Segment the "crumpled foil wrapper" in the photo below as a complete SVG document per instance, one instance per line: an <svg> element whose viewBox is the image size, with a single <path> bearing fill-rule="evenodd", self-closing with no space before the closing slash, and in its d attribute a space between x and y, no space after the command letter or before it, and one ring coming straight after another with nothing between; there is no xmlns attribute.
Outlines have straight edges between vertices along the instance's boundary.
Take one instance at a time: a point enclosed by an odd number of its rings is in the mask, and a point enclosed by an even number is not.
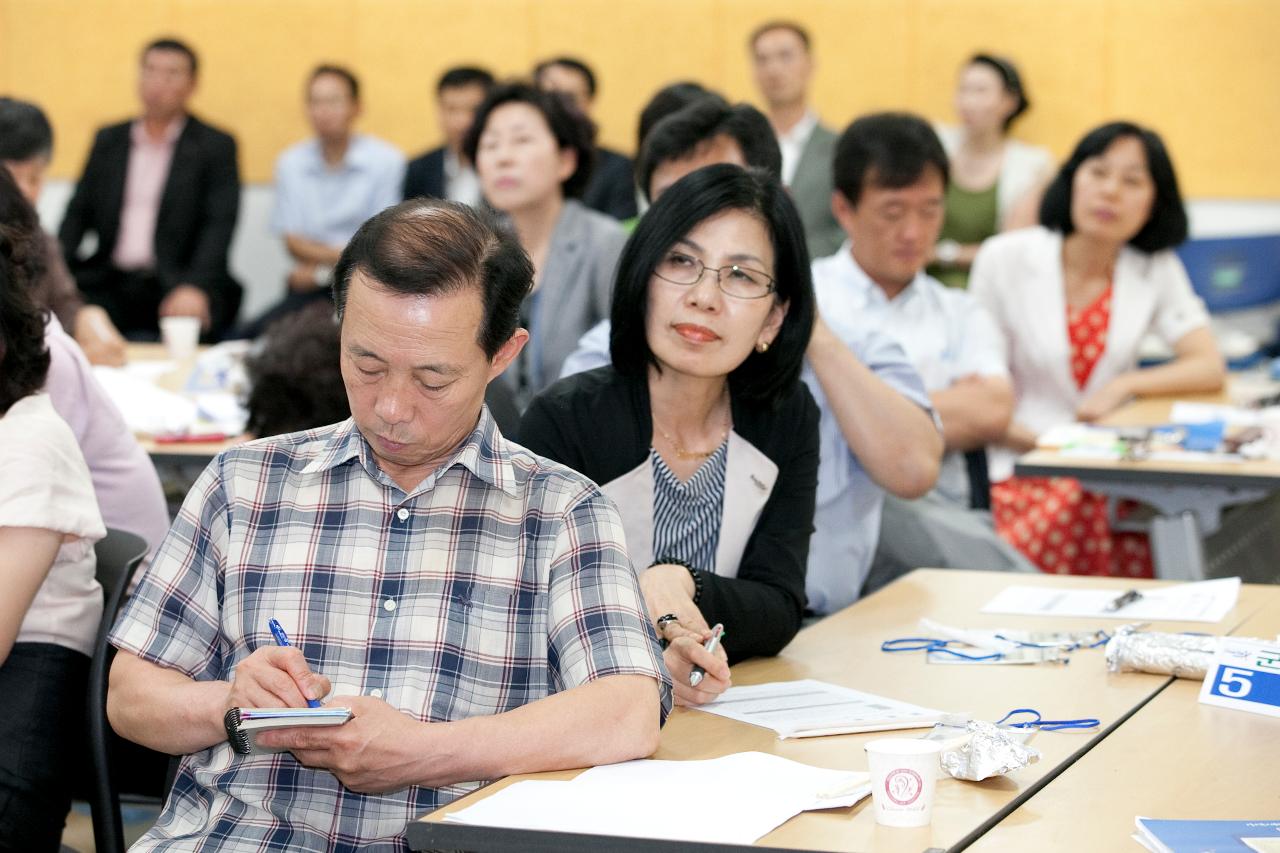
<svg viewBox="0 0 1280 853"><path fill-rule="evenodd" d="M1216 654L1219 638L1215 636L1176 634L1141 631L1138 626L1126 625L1118 629L1105 648L1105 656L1108 672L1134 671L1170 675L1181 678L1203 680Z"/></svg>
<svg viewBox="0 0 1280 853"><path fill-rule="evenodd" d="M978 781L998 775L1003 775L1038 761L1042 755L1039 751L1023 742L1019 734L989 722L973 720L967 723L966 728L970 736L963 744L956 748L942 751L940 758L942 768L950 776L961 780Z"/></svg>

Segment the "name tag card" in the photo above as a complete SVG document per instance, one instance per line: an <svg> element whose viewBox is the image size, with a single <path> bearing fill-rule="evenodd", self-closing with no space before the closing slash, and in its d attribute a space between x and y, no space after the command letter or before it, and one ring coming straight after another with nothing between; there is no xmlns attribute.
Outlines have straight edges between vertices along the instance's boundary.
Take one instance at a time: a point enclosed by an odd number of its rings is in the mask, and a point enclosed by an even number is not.
<svg viewBox="0 0 1280 853"><path fill-rule="evenodd" d="M1280 718L1280 642L1267 642L1223 637L1217 655L1204 680L1199 699L1201 703L1248 711Z"/></svg>

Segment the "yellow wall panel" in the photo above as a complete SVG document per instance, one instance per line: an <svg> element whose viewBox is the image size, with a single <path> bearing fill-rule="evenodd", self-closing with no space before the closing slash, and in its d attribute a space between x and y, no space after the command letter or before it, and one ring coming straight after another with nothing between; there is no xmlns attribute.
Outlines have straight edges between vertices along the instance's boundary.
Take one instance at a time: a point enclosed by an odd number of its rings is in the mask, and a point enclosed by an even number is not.
<svg viewBox="0 0 1280 853"><path fill-rule="evenodd" d="M600 82L595 117L600 126L600 139L605 145L629 152L634 151L638 114L654 90L675 80L719 80L724 40L713 26L712 0L650 0L642 3L613 0L562 0L558 3L535 0L530 21L530 42L525 69L542 59L564 54L582 57L592 65Z"/></svg>
<svg viewBox="0 0 1280 853"><path fill-rule="evenodd" d="M302 86L309 68L324 60L349 64L362 78L366 113L361 126L415 154L436 142L433 82L447 66L465 62L487 65L503 76L527 72L534 60L558 53L578 54L596 67L602 82L597 113L603 143L631 152L639 109L656 88L679 79L698 79L732 98L756 102L745 39L760 22L777 17L793 18L812 30L819 67L813 97L826 122L838 127L869 109L911 109L936 120L952 120L951 96L958 64L980 48L1006 54L1020 63L1034 106L1017 127L1018 135L1063 156L1086 129L1116 116L1153 123L1167 137L1190 196L1280 197L1280 170L1274 168L1269 148L1280 135L1280 51L1273 46L1280 29L1280 3L1275 0L789 0L478 0L0 0L0 90L39 101L49 112L59 136L53 174L72 177L80 170L94 128L132 113L138 49L149 39L171 31L189 39L201 54L203 72L195 110L237 133L245 179L267 181L279 151L308 134L302 107Z"/></svg>
<svg viewBox="0 0 1280 853"><path fill-rule="evenodd" d="M975 3L968 0L921 0L917 89L907 99L925 115L949 124L956 122L952 102L959 66L977 51L1009 57L1017 65L1032 104L1031 109L1014 124L1015 136L1049 147L1057 157L1065 156L1083 131L1111 112L1108 59L1109 0L1073 0L1059 3L998 0Z"/></svg>
<svg viewBox="0 0 1280 853"><path fill-rule="evenodd" d="M1280 135L1280 3L1219 0L1209 3L1187 0L1130 0L1116 4L1115 30L1111 45L1115 69L1114 112L1154 125L1168 142L1186 193L1193 195L1247 196L1280 194L1280 171L1274 151Z"/></svg>
<svg viewBox="0 0 1280 853"><path fill-rule="evenodd" d="M487 66L501 77L526 70L528 60L529 10L535 0L366 0L352 4L358 8L349 23L349 38L355 53L352 63L366 90L364 128L397 144L411 156L440 143L434 111L436 79L449 67L466 63Z"/></svg>

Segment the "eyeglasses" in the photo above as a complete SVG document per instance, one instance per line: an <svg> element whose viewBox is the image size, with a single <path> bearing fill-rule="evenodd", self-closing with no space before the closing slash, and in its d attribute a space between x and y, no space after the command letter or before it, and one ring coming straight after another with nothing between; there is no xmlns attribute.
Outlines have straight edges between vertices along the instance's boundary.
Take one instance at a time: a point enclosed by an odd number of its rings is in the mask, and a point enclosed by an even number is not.
<svg viewBox="0 0 1280 853"><path fill-rule="evenodd" d="M717 268L707 266L698 258L679 252L673 252L667 254L659 263L653 273L659 277L674 284L690 286L699 282L706 271L715 272L719 289L727 295L742 299L756 299L766 297L776 289L775 279L761 271L736 265L729 265Z"/></svg>

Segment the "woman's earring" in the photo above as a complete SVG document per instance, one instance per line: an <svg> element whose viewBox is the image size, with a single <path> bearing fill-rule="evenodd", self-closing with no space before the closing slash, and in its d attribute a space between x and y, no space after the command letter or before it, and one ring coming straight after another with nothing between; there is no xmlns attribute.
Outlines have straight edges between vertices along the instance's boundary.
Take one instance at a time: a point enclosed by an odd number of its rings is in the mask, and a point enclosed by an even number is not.
<svg viewBox="0 0 1280 853"><path fill-rule="evenodd" d="M757 344L756 349L757 351L762 354L767 352L770 346L769 342L765 341L761 341Z"/></svg>

